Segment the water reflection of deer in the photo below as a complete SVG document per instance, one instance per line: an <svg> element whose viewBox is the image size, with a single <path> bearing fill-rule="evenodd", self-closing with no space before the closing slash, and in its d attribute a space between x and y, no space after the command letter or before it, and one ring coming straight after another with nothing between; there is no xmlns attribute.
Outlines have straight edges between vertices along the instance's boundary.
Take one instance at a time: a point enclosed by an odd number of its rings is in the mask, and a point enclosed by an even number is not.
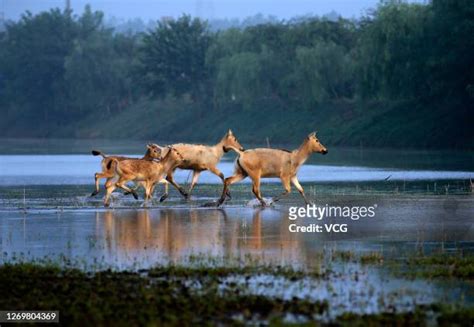
<svg viewBox="0 0 474 327"><path fill-rule="evenodd" d="M109 256L116 257L121 260L132 258L140 260L152 260L159 256L168 258L173 261L185 258L192 254L199 254L217 256L238 257L242 258L249 255L260 260L284 262L302 259L301 243L298 236L289 232L287 225L287 212L283 211L264 209L230 209L226 210L206 209L175 209L145 210L109 211L97 214L97 232L102 234L98 239L102 237Z"/></svg>
<svg viewBox="0 0 474 327"><path fill-rule="evenodd" d="M168 209L154 211L144 210L110 211L98 213L97 224L103 226L103 237L105 246L110 254L122 257L130 257L135 256L136 258L149 252L159 253L173 260L194 253L201 253L216 254L222 243L222 234L223 222L227 219L224 210ZM101 228L96 228L99 234Z"/></svg>
<svg viewBox="0 0 474 327"><path fill-rule="evenodd" d="M238 242L237 246L240 256L245 255L251 255L252 259L257 259L263 262L282 263L288 263L297 260L305 259L300 256L305 253L301 248L300 238L296 235L289 232L287 223L288 221L288 212L279 210L258 208L253 211L251 220L246 226L240 225L239 232L233 235L238 235Z"/></svg>

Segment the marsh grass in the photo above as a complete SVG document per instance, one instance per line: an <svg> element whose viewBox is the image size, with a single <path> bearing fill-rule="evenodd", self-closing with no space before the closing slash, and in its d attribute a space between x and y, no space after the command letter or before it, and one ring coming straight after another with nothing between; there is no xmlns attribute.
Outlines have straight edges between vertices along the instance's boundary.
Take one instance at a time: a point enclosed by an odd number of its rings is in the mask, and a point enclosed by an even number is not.
<svg viewBox="0 0 474 327"><path fill-rule="evenodd" d="M347 326L410 325L429 325L435 322L440 325L463 324L470 323L474 318L474 309L444 304L419 305L406 312L389 311L371 314L359 314L351 312L345 312L334 317L330 316L330 301L314 301L307 299L294 297L290 299L248 293L242 285L228 283L225 288L220 287L220 282L224 276L237 275L245 279L260 273L307 278L307 274L279 268L263 267L186 267L178 266L156 267L147 271L136 272L107 270L92 272L87 272L74 268L65 268L58 265L30 263L0 265L0 307L18 310L25 310L33 308L37 310L59 310L61 323L71 325L83 325L86 318L89 325L168 325L172 326L211 325L242 325L267 324L275 326L300 324L310 326L322 324L331 324Z"/></svg>
<svg viewBox="0 0 474 327"><path fill-rule="evenodd" d="M218 323L230 323L237 324L256 319L260 321L275 320L283 321L287 314L299 315L309 321L328 310L328 303L295 298L289 300L245 293L238 287L219 288L219 279L230 274L252 274L264 271L269 272L270 267L262 270L249 269L203 268L188 268L173 266L155 268L146 272L114 271L108 270L88 273L75 268L60 268L56 265L43 265L28 263L20 264L6 264L0 267L0 289L2 293L0 300L0 307L24 310L33 307L38 310L60 310L61 321L79 325L85 316L90 324L97 325L124 323L135 325L151 324L182 325ZM287 274L293 272L276 269L275 274ZM195 287L196 283L202 287Z"/></svg>
<svg viewBox="0 0 474 327"><path fill-rule="evenodd" d="M365 265L368 264L382 264L384 261L384 257L382 251L372 251L368 253L357 253L354 251L349 251L337 250L332 252L331 260L346 262L358 262Z"/></svg>
<svg viewBox="0 0 474 327"><path fill-rule="evenodd" d="M474 255L470 254L466 255L460 254L449 254L441 253L439 254L432 254L425 256L413 257L409 258L402 264L396 264L395 267L401 275L409 277L435 278L452 278L464 280L474 280Z"/></svg>

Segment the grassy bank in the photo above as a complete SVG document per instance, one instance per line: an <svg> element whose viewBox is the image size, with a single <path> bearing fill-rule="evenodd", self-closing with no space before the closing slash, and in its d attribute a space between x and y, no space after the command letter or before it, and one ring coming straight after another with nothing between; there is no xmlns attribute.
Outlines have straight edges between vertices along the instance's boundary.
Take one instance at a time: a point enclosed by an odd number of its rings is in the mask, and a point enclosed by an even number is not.
<svg viewBox="0 0 474 327"><path fill-rule="evenodd" d="M242 268L230 269L226 268L184 267L158 267L147 271L133 272L125 272L103 271L88 273L72 268L62 268L52 265L24 264L6 264L0 267L0 290L2 294L0 301L0 307L18 310L60 310L60 322L70 325L126 325L193 325L197 324L212 325L219 324L240 325L263 322L272 325L300 324L304 325L325 324L349 326L390 324L403 325L426 325L435 321L440 325L470 324L474 319L474 311L470 308L436 304L416 306L411 312L385 312L363 315L351 313L345 313L329 319L329 303L325 301L314 301L298 298L286 299L262 295L249 294L241 285L223 282L223 278L230 276L238 276L245 280L259 274L267 274L282 275L292 280L318 276L276 268Z"/></svg>
<svg viewBox="0 0 474 327"><path fill-rule="evenodd" d="M5 126L4 132L5 136L36 136L46 134L50 137L103 138L138 140L164 140L214 143L219 140L228 128L232 128L242 142L254 144L267 145L267 139L272 144L298 144L310 131L317 130L323 143L330 145L381 147L452 149L474 149L473 131L469 124L473 114L469 108L462 108L454 110L452 106L424 107L411 102L399 102L395 103L378 101L361 103L350 101L343 101L323 103L310 110L287 107L280 103L273 101L257 103L251 110L231 105L217 109L195 104L190 101L169 99L157 101L140 101L116 115L98 114L44 131L45 125L37 126L29 130L20 124Z"/></svg>

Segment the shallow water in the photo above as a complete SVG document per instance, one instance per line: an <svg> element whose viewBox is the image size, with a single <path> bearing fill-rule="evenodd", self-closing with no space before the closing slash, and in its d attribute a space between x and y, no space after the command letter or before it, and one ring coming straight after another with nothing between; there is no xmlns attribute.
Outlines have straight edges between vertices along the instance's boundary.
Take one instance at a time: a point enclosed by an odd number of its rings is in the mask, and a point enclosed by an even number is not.
<svg viewBox="0 0 474 327"><path fill-rule="evenodd" d="M221 288L232 282L244 286L251 293L290 299L295 296L312 300L330 300L332 316L345 312L370 313L391 310L410 310L416 304L436 302L462 302L469 305L474 303L474 283L456 281L444 282L419 279L411 280L391 276L383 266L362 264L350 261L339 261L332 255L340 251L350 251L356 255L378 252L386 259L398 260L421 253L457 252L474 253L474 232L473 223L474 201L469 197L412 197L409 202L403 197L366 198L356 196L337 201L328 199L331 205L377 205L375 217L356 220L340 217L324 219L321 223L348 223L348 233L293 233L289 231L289 224L307 225L318 222L311 218L289 219L289 207L284 205L266 209L227 205L224 209L212 209L173 207L157 209L83 210L56 210L0 211L0 237L3 262L50 260L54 262L70 262L85 269L145 269L161 264L175 263L192 266L197 258L207 265L246 262L282 266L288 265L314 271L330 271L326 278L291 281L281 277L259 275L244 279L230 277L221 281ZM324 198L317 204L324 205Z"/></svg>
<svg viewBox="0 0 474 327"><path fill-rule="evenodd" d="M0 185L68 185L89 184L93 183L94 172L100 171L100 159L89 155L0 155ZM441 180L465 180L474 179L474 171L426 170L383 168L374 168L354 166L339 166L307 164L300 168L298 175L301 182L362 182L390 180L394 181ZM198 182L208 184L222 183L220 178L208 172L203 172ZM230 161L223 161L217 166L225 176L232 176L234 163ZM177 170L175 178L178 183L183 183L190 180L190 171ZM278 182L278 179L265 179L265 182ZM243 182L250 183L248 177Z"/></svg>
<svg viewBox="0 0 474 327"><path fill-rule="evenodd" d="M340 201L328 200L330 205L370 206L376 204L375 217L356 220L342 217L326 217L319 222L314 218L300 218L294 221L290 220L288 206L277 206L267 209L228 206L223 209L214 209L171 207L162 209L76 210L0 211L0 219L2 252L8 256L21 253L30 259L63 255L72 258L78 258L92 263L98 260L104 264L121 268L135 266L141 268L149 267L164 260L183 261L192 254L203 254L213 256L245 257L251 255L266 263L287 264L308 267L319 264L317 253L323 250L350 250L360 253L380 250L387 256L396 257L405 256L420 250L429 252L442 247L445 252L460 250L474 252L474 232L473 223L474 202L470 197L420 198L408 201L404 198L377 198L351 197ZM288 226L293 222L302 225L317 223L345 223L349 224L347 233L291 233ZM323 201L317 205L326 205Z"/></svg>
<svg viewBox="0 0 474 327"><path fill-rule="evenodd" d="M203 173L191 201L187 202L172 188L169 200L163 203L154 202L142 209L142 202L116 192L112 204L112 209L103 210L101 195L91 198L93 175L100 167L100 158L84 154L97 145L93 142L43 141L12 141L0 143L0 207L0 262L35 261L71 262L85 269L145 269L161 264L175 263L192 266L197 258L209 265L252 262L271 265L286 265L314 271L330 271L326 278L293 282L274 276L257 275L245 280L232 277L222 281L221 287L226 287L226 283L244 283L252 293L291 299L296 297L330 301L333 314L349 311L363 313L410 309L416 304L436 302L455 302L462 298L463 304L474 305L474 283L470 281L432 281L421 279L410 280L396 277L382 265L363 265L359 262L338 260L335 253L347 250L356 255L379 253L386 259L400 260L420 254L441 253L474 253L474 203L469 180L474 178L473 153L347 149L331 149L329 156L314 155L298 173L308 196L320 206L376 206L375 217L355 220L343 217L327 218L320 222L310 218L289 220L289 206L302 206L304 202L296 191L270 208L255 208L249 185L244 183L232 186L232 199L221 209L199 207L217 198L221 191L220 179L209 173ZM348 233L291 233L288 227L294 223L301 227L313 224L337 223L348 224ZM121 145L114 142L104 142L98 147L110 153L137 153L143 142ZM263 196L270 197L282 192L281 185L268 178L262 186ZM224 175L229 176L233 168L233 153L218 165ZM177 171L176 179L180 184L189 181L189 171Z"/></svg>

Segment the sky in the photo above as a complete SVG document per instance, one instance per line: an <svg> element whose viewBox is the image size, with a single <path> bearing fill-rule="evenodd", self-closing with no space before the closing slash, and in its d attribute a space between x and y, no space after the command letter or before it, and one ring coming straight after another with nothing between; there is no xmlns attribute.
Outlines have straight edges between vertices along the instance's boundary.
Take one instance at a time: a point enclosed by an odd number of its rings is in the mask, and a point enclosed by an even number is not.
<svg viewBox="0 0 474 327"><path fill-rule="evenodd" d="M271 15L284 19L309 14L323 15L335 11L344 17L349 18L358 17L369 9L377 6L378 0L69 0L74 13L81 14L85 5L90 4L93 10L103 11L108 17L113 16L126 19L139 17L145 20L158 19L164 16L170 16L177 17L184 13L208 19L233 18L243 18L260 13L266 16ZM21 14L27 10L36 13L56 7L64 8L66 0L0 0L0 17L2 11L6 19L17 20Z"/></svg>

